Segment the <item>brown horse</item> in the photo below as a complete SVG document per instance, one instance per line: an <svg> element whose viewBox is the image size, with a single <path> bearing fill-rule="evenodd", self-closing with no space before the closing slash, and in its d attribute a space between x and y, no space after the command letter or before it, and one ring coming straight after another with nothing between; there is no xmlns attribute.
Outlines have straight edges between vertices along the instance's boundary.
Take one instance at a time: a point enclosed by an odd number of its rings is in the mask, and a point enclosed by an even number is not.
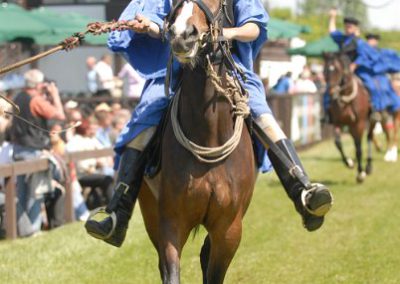
<svg viewBox="0 0 400 284"><path fill-rule="evenodd" d="M372 153L373 130L376 123L370 123L368 133L368 154L365 172L362 163L362 142L363 134L368 124L371 108L369 100L369 95L367 90L359 79L350 71L349 67L350 63L348 59L345 55L338 53L332 54L324 54L324 63L325 61L324 71L326 82L328 87L327 90L331 98L330 106L328 110L333 124L335 128L335 144L340 152L343 161L348 168L353 168L354 164L353 160L347 157L344 152L341 140L341 130L344 126L348 126L350 134L353 138L356 150L356 156L358 167L357 182L363 182L367 174L372 172Z"/></svg>
<svg viewBox="0 0 400 284"><path fill-rule="evenodd" d="M146 179L140 192L139 201L147 232L158 253L159 259L159 267L163 283L180 283L180 261L181 253L191 231L200 225L204 226L208 233L201 252L201 265L205 283L222 283L229 265L240 243L242 231L242 220L250 203L256 179L257 173L251 138L245 124L239 135L239 143L233 152L223 160L213 163L203 163L180 144L175 135L171 119L169 116L162 142L162 159L161 172L153 179ZM233 136L235 127L232 104L218 92L209 74L211 67L207 64L206 55L214 54L219 45L216 40L222 24L218 20L222 5L219 1L205 1L188 0L177 4L169 19L169 35L173 53L184 64L177 113L178 121L183 132L192 142L205 147L217 147L223 144ZM217 61L211 64L222 80L222 85L226 85L226 71L223 63ZM192 54L196 54L196 58L188 59Z"/></svg>

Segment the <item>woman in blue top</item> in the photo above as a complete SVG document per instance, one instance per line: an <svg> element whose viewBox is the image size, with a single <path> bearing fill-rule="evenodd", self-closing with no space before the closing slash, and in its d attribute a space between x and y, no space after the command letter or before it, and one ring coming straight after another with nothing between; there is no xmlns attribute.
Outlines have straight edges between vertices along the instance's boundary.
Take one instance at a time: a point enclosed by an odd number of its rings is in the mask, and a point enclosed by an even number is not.
<svg viewBox="0 0 400 284"><path fill-rule="evenodd" d="M113 245L119 247L124 240L128 224L138 193L141 173L138 167L138 158L154 133L155 129L167 107L169 98L164 96L164 82L168 57L170 52L168 44L160 40L163 23L165 17L171 9L171 0L132 0L119 19L131 21L133 27L131 31L113 32L110 36L108 44L111 49L116 52L121 52L137 71L147 80L139 104L134 111L131 120L121 134L116 144L115 149L120 158L119 165L119 173L114 197L105 210L111 215L100 221L90 220L85 224L88 233ZM235 62L245 73L247 80L244 85L249 94L249 103L254 119L283 152L298 166L302 167L293 145L286 137L274 118L265 98L265 92L262 82L253 71L253 62L267 38L267 28L268 16L260 0L233 0L233 6L235 21L235 28L224 28L223 33L226 38L234 41L236 51L233 55ZM316 184L306 191L296 179L292 177L281 161L272 153L268 153L272 163L287 193L294 203L297 211L301 214L304 226L310 231L318 229L324 221L324 215L329 210L332 198L327 188L322 185ZM302 193L307 196L306 200L313 200L319 204L303 204L301 198ZM328 207L322 214L315 215L311 208Z"/></svg>

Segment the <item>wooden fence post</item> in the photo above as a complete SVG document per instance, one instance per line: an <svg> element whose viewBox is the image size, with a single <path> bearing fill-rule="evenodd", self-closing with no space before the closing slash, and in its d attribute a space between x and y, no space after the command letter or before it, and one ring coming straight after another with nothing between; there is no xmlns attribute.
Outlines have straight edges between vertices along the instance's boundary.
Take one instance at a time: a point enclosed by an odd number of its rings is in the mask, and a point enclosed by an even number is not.
<svg viewBox="0 0 400 284"><path fill-rule="evenodd" d="M71 163L69 157L67 159L68 169L68 173L70 176L67 180L65 188L66 189L65 204L65 219L66 223L70 223L74 221L75 219L74 209L73 202L73 191L71 177Z"/></svg>
<svg viewBox="0 0 400 284"><path fill-rule="evenodd" d="M17 237L17 224L16 201L16 179L14 167L13 166L13 171L12 175L8 181L6 186L5 203L5 210L6 218L5 222L6 228L6 235L7 239L16 239Z"/></svg>

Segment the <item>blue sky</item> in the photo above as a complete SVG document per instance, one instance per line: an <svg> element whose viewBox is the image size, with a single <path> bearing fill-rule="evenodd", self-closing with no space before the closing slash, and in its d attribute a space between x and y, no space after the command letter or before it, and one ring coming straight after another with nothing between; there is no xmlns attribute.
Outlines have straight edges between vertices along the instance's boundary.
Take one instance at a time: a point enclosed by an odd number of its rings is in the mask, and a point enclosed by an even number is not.
<svg viewBox="0 0 400 284"><path fill-rule="evenodd" d="M368 9L370 24L374 27L385 29L400 29L400 22L399 18L400 10L400 0L392 0L389 4L383 8L379 9L375 9L371 8ZM294 10L296 7L296 3L301 1L299 0L269 0L271 7L290 7ZM389 2L391 0L362 0L368 5L378 6Z"/></svg>

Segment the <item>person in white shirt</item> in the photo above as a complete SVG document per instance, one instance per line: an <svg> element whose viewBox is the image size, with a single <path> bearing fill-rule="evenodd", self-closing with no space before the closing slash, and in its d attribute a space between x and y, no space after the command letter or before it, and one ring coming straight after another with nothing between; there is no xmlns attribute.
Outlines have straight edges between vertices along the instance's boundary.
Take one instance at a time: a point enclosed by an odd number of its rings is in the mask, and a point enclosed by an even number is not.
<svg viewBox="0 0 400 284"><path fill-rule="evenodd" d="M101 60L95 65L94 70L96 71L97 79L97 91L96 96L111 96L115 88L115 82L113 70L111 66L112 64L112 59L111 55L107 54L102 56Z"/></svg>
<svg viewBox="0 0 400 284"><path fill-rule="evenodd" d="M91 94L95 94L96 93L98 89L97 80L97 74L95 68L97 61L95 57L91 56L86 59L86 64L88 69L87 78L87 87L89 91Z"/></svg>
<svg viewBox="0 0 400 284"><path fill-rule="evenodd" d="M128 85L127 96L131 98L135 98L139 100L145 81L135 70L130 63L126 63L120 71L118 75L119 78L122 79L126 78L127 80Z"/></svg>
<svg viewBox="0 0 400 284"><path fill-rule="evenodd" d="M317 92L317 88L315 84L311 79L311 73L309 69L307 68L306 67L300 75L299 79L296 80L293 87L293 93L315 93Z"/></svg>

